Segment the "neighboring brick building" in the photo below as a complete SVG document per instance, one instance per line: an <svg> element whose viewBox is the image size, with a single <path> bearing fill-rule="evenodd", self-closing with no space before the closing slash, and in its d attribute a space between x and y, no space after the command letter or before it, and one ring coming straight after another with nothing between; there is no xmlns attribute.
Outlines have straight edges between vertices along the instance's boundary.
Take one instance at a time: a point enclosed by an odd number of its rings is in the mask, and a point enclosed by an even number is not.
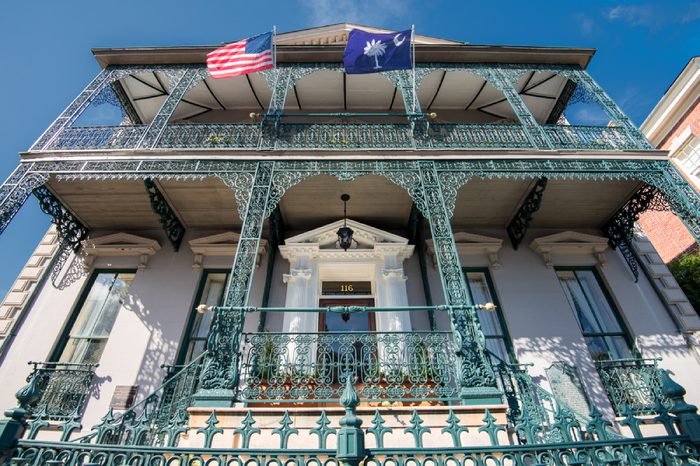
<svg viewBox="0 0 700 466"><path fill-rule="evenodd" d="M650 141L658 148L669 151L669 156L696 189L700 189L700 55L692 58L670 87L642 125L641 129ZM664 262L668 263L688 252L697 249L698 245L693 237L676 215L670 212L659 212L649 211L641 215L639 222Z"/></svg>

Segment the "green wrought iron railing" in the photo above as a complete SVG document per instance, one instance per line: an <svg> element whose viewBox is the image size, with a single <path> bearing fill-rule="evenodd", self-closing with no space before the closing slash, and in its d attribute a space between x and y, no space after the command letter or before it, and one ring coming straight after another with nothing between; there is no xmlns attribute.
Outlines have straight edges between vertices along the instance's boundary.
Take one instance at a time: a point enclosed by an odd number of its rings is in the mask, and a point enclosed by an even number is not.
<svg viewBox="0 0 700 466"><path fill-rule="evenodd" d="M554 422L569 429L586 430L581 439L566 438L558 442L533 442L529 437L508 435L508 427L500 422L485 408L481 426L465 422L455 410L450 409L444 421L433 419L428 426L418 410L407 413L392 412L390 417L398 422L389 427L381 409L377 409L369 422L363 423L356 409L361 400L348 376L340 401L345 410L344 415L331 421L325 409L321 410L315 429L298 422L285 410L278 422L257 425L255 417L263 414L250 409L238 424L220 427L216 409L212 411L206 425L190 433L188 446L179 447L173 446L111 445L105 442L98 425L94 434L83 443L29 440L21 440L0 453L7 458L5 465L127 465L219 465L278 466L284 464L296 465L357 466L361 465L382 466L488 465L493 466L540 465L564 466L569 465L655 465L674 466L700 464L700 418L695 407L687 405L683 399L685 391L666 376L663 389L673 400L672 415L668 419L666 436L644 437L639 429L634 430L634 438L610 438L601 427L606 421L584 425L560 412L555 415ZM232 433L238 437L238 447L211 447L221 441L230 442ZM336 437L336 448L329 448L328 437ZM304 448L290 447L292 440ZM371 446L364 437L372 438Z"/></svg>
<svg viewBox="0 0 700 466"><path fill-rule="evenodd" d="M92 390L92 382L97 364L86 364L62 362L29 362L33 367L32 371L27 378L28 385L20 390L20 392L31 390L34 394L29 401L26 406L29 415L35 418L40 418L56 420L80 418L85 400Z"/></svg>
<svg viewBox="0 0 700 466"><path fill-rule="evenodd" d="M603 385L608 394L615 413L620 416L624 416L629 411L637 415L651 415L670 407L670 400L662 394L662 371L658 366L658 359L620 359L616 360L597 361L596 366Z"/></svg>
<svg viewBox="0 0 700 466"><path fill-rule="evenodd" d="M166 124L154 146L158 148L203 149L222 148L231 149L302 150L326 149L331 150L397 150L430 149L515 148L536 149L522 125L512 124L425 123L420 128L410 123L358 123L352 122L330 123L297 123L277 121L267 126L256 123L206 124ZM67 127L61 130L42 150L84 150L137 149L147 129L146 125L118 126ZM638 148L637 144L622 128L610 126L603 127L587 126L541 125L542 130L555 149L621 150Z"/></svg>
<svg viewBox="0 0 700 466"><path fill-rule="evenodd" d="M315 403L339 400L347 373L357 374L359 386L358 390L362 398L368 401L406 402L445 401L458 399L457 365L451 332L377 332L279 333L243 333L243 352L241 371L242 386L239 392L239 400L247 402Z"/></svg>

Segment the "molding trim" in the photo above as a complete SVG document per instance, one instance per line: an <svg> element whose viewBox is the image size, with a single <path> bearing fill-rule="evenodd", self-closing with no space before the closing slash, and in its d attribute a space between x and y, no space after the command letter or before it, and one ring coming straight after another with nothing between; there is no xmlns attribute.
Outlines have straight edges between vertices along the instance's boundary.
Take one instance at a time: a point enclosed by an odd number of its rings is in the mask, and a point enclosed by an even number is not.
<svg viewBox="0 0 700 466"><path fill-rule="evenodd" d="M155 240L127 233L120 232L82 241L82 249L86 256L83 266L86 272L91 269L96 257L139 257L139 262L138 269L142 270L146 268L150 257L158 252L161 248L159 242Z"/></svg>
<svg viewBox="0 0 700 466"><path fill-rule="evenodd" d="M193 269L197 270L202 269L204 257L209 256L230 257L234 257L240 240L240 234L230 231L218 234L210 235L194 239L188 242L190 248L194 254L194 258ZM259 244L256 261L256 267L259 266L261 258L265 254L267 247L267 240L261 239Z"/></svg>
<svg viewBox="0 0 700 466"><path fill-rule="evenodd" d="M549 269L554 266L552 259L552 254L589 254L594 256L601 267L605 267L607 264L604 253L609 247L607 238L573 231L566 231L559 233L535 238L530 244L530 248L542 256L545 264Z"/></svg>
<svg viewBox="0 0 700 466"><path fill-rule="evenodd" d="M456 232L454 235L455 245L460 256L469 256L484 255L488 257L491 267L495 269L500 268L500 263L499 252L503 244L503 239L465 232ZM434 244L432 238L425 241L428 253L432 257L434 268L438 270L437 258L435 252Z"/></svg>

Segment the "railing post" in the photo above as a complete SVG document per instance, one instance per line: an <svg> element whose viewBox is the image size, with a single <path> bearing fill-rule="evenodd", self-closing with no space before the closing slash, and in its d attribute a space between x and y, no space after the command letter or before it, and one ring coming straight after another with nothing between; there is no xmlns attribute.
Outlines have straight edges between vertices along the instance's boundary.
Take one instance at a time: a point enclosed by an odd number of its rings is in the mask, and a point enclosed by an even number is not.
<svg viewBox="0 0 700 466"><path fill-rule="evenodd" d="M700 446L700 418L697 407L689 404L685 402L684 398L686 391L682 386L670 378L668 371L662 369L661 374L663 394L672 400L672 406L669 411L678 418L681 433L688 436L693 443Z"/></svg>
<svg viewBox="0 0 700 466"><path fill-rule="evenodd" d="M345 414L339 421L341 427L338 432L336 457L340 460L341 465L350 466L357 466L366 456L364 437L364 432L361 428L362 420L356 416L356 408L360 401L354 386L354 375L351 373L346 373L346 385L340 399L340 403L345 409Z"/></svg>
<svg viewBox="0 0 700 466"><path fill-rule="evenodd" d="M41 398L42 392L40 385L40 380L39 371L36 369L30 376L26 385L19 389L15 396L18 401L18 406L4 412L6 419L0 420L0 464L5 464L6 459L10 456L18 440L23 436L27 426L28 413L27 408Z"/></svg>

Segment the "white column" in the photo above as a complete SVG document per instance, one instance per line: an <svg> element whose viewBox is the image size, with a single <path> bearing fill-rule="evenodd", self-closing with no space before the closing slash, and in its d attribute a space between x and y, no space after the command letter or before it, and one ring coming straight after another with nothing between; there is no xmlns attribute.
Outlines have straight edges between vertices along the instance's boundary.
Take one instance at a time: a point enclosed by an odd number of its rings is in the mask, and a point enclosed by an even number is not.
<svg viewBox="0 0 700 466"><path fill-rule="evenodd" d="M311 308L317 306L316 300L318 276L318 268L311 254L307 252L288 256L291 265L289 274L283 274L283 280L287 287L285 307L290 308ZM314 333L318 331L318 313L288 311L284 313L283 324L283 331L296 339L300 333ZM305 372L312 370L315 363L316 343L300 345L295 340L287 345L286 363L288 368Z"/></svg>

